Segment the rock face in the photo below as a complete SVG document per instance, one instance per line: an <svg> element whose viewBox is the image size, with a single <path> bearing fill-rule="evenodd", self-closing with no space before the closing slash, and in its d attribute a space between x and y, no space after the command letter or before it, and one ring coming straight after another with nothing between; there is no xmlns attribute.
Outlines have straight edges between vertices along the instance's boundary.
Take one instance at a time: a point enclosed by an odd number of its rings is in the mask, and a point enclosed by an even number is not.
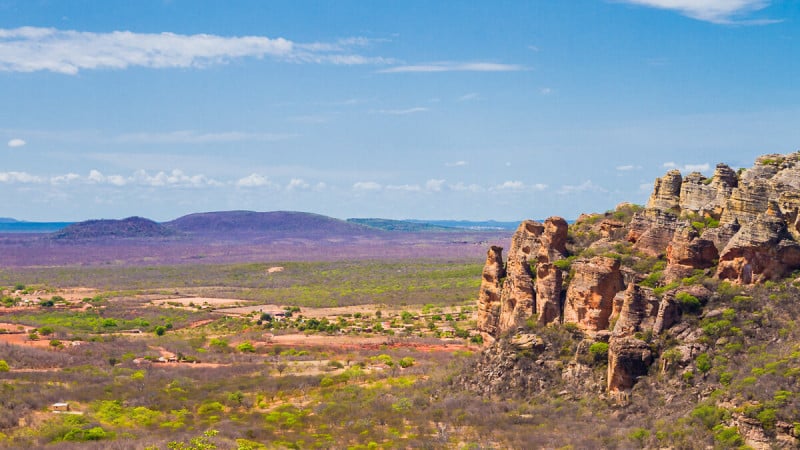
<svg viewBox="0 0 800 450"><path fill-rule="evenodd" d="M539 322L548 323L559 320L561 313L561 286L563 275L551 262L564 258L567 254L566 245L568 224L562 217L550 217L544 223L528 220L522 222L514 234L506 263L503 267L502 248L493 246L489 251L484 269L479 301L477 327L488 338L494 338L506 332L515 330L535 313L539 313ZM542 292L537 297L537 291ZM537 265L541 268L534 269Z"/></svg>
<svg viewBox="0 0 800 450"><path fill-rule="evenodd" d="M646 254L653 256L658 256L663 254L667 246L671 241L674 233L678 226L678 219L676 215L670 211L654 208L648 208L633 215L629 230L627 240L634 243L634 248Z"/></svg>
<svg viewBox="0 0 800 450"><path fill-rule="evenodd" d="M714 242L700 237L700 233L687 223L674 233L673 238L668 247L666 253L667 264L665 281L669 282L690 276L695 269L705 269L715 265L719 254Z"/></svg>
<svg viewBox="0 0 800 450"><path fill-rule="evenodd" d="M669 281L688 275L694 270L713 267L719 259L718 277L744 284L755 283L780 277L800 267L797 247L800 234L800 152L787 155L766 155L758 158L754 167L746 170L739 177L728 165L718 164L712 178L708 179L699 173L692 173L682 178L678 171L673 170L656 180L646 209L634 215L627 238L637 250L652 256L667 254L668 263L667 277ZM694 232L685 224L687 219L703 225L702 233Z"/></svg>
<svg viewBox="0 0 800 450"><path fill-rule="evenodd" d="M501 281L505 276L505 271L502 258L502 248L493 245L488 251L486 260L482 274L482 278L478 302L478 311L477 326L479 330L483 331L489 335L495 335L497 332L497 326L500 314L501 298L501 289L500 285Z"/></svg>
<svg viewBox="0 0 800 450"><path fill-rule="evenodd" d="M647 375L648 370L653 361L653 354L647 343L638 339L630 337L612 337L609 342L608 383L608 392L629 390L633 386L639 377Z"/></svg>
<svg viewBox="0 0 800 450"><path fill-rule="evenodd" d="M613 300L618 291L623 290L623 281L620 269L620 262L612 258L599 256L588 260L578 261L573 264L574 276L568 287L564 306L563 321L574 323L583 330L592 332L607 329L613 308Z"/></svg>
<svg viewBox="0 0 800 450"><path fill-rule="evenodd" d="M668 210L678 208L680 203L680 199L682 179L680 171L676 170L670 170L664 177L656 179L653 191L646 206L650 209Z"/></svg>
<svg viewBox="0 0 800 450"><path fill-rule="evenodd" d="M721 253L717 276L722 279L728 279L743 284L747 284L780 278L792 270L800 266L800 245L789 237L785 222L781 217L765 212L742 227L730 241Z"/></svg>
<svg viewBox="0 0 800 450"><path fill-rule="evenodd" d="M563 272L554 265L550 263L542 263L537 266L535 287L536 291L536 310L538 314L538 322L542 324L549 324L558 321L561 315L561 298L563 278Z"/></svg>

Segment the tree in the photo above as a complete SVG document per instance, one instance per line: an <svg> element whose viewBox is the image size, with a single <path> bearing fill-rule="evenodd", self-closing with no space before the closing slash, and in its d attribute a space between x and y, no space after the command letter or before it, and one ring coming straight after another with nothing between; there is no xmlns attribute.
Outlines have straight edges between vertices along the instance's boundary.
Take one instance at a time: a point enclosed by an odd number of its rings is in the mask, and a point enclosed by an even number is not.
<svg viewBox="0 0 800 450"><path fill-rule="evenodd" d="M8 364L5 360L0 360L0 372L9 372L10 370L10 368Z"/></svg>
<svg viewBox="0 0 800 450"><path fill-rule="evenodd" d="M156 326L154 330L156 335L159 336L163 336L165 333L167 329L165 326Z"/></svg>

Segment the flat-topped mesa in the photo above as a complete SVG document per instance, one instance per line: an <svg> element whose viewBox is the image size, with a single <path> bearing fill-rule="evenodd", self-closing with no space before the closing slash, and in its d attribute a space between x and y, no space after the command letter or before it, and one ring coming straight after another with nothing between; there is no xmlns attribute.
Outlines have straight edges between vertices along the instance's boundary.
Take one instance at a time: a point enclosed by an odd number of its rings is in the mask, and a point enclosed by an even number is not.
<svg viewBox="0 0 800 450"><path fill-rule="evenodd" d="M620 260L608 257L598 256L587 260L580 260L573 263L572 268L574 274L567 290L563 314L563 322L575 323L582 330L592 332L608 329L609 325L609 319L612 313L615 295L625 287L620 269Z"/></svg>

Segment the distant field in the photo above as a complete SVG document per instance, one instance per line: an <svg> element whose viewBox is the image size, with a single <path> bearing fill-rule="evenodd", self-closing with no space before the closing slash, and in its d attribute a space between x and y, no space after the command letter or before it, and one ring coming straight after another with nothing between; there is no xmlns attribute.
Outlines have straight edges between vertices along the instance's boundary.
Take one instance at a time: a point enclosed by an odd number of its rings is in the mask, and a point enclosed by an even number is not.
<svg viewBox="0 0 800 450"><path fill-rule="evenodd" d="M107 291L138 293L163 292L210 297L231 298L261 302L312 307L344 306L373 303L382 304L456 304L474 299L480 284L481 263L476 261L405 260L401 262L360 260L341 262L306 262L178 265L134 267L72 267L5 269L0 270L0 285L39 285L62 288L69 287L89 287ZM283 271L268 273L270 267L284 267Z"/></svg>

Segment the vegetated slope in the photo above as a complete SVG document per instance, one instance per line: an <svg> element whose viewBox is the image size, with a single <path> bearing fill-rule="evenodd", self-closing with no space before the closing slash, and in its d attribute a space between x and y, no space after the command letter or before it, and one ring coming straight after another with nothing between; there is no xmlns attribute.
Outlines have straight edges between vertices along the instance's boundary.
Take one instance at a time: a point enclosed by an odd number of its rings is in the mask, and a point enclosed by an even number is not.
<svg viewBox="0 0 800 450"><path fill-rule="evenodd" d="M374 218L348 218L347 222L361 225L373 228L389 231L416 232L435 232L464 231L461 229L450 227L441 226L423 222Z"/></svg>
<svg viewBox="0 0 800 450"><path fill-rule="evenodd" d="M340 236L369 234L377 231L368 227L313 213L286 211L263 212L245 211L225 211L190 214L163 224L168 228L185 233L206 235L223 234L251 234L260 233L293 234L301 236L309 235Z"/></svg>
<svg viewBox="0 0 800 450"><path fill-rule="evenodd" d="M500 246L489 248L479 293L477 326L490 344L473 367L465 371L457 385L485 395L538 399L532 403L574 400L577 405L594 402L593 410L580 412L590 424L601 425L594 415L626 416L622 429L599 440L603 445L686 448L711 447L800 448L800 332L795 319L800 312L800 233L797 226L800 208L800 154L760 156L754 167L736 173L724 164L718 165L713 177L671 171L657 180L646 208L625 204L605 214L583 215L569 227L562 218L522 222L514 236L504 263Z"/></svg>
<svg viewBox="0 0 800 450"><path fill-rule="evenodd" d="M175 236L176 232L152 220L140 217L130 217L119 220L112 220L106 219L86 221L72 224L50 235L53 240L94 240L124 238L150 238Z"/></svg>

